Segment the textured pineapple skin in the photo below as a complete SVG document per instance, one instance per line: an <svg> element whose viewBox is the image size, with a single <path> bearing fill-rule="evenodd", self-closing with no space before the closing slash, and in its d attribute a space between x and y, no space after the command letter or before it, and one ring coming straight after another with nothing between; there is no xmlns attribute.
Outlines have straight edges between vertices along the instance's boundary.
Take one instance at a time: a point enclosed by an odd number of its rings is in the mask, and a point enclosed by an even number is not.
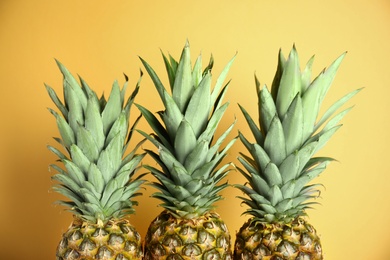
<svg viewBox="0 0 390 260"><path fill-rule="evenodd" d="M234 251L234 259L237 260L323 260L322 249L320 239L313 226L305 221L305 219L300 217L295 219L291 222L286 224L272 224L268 223L247 221L241 228L237 234Z"/></svg>
<svg viewBox="0 0 390 260"><path fill-rule="evenodd" d="M63 235L62 239L57 247L56 260L90 260L94 259L117 260L121 260L142 259L143 255L142 248L141 236L129 222L127 219L113 220L109 221L105 224L94 224L75 218L68 230Z"/></svg>
<svg viewBox="0 0 390 260"><path fill-rule="evenodd" d="M191 219L177 218L167 211L163 211L149 226L145 240L145 260L184 259L221 259L228 260L232 259L230 236L227 227L218 214L209 212L200 217Z"/></svg>

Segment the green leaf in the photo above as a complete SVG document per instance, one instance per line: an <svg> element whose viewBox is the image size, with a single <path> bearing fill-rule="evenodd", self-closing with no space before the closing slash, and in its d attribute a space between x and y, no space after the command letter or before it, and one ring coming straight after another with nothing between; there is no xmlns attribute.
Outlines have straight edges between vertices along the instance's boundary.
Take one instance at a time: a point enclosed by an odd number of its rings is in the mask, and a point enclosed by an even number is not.
<svg viewBox="0 0 390 260"><path fill-rule="evenodd" d="M284 69L286 65L286 60L283 54L281 49L279 49L278 58L278 63L276 73L273 80L271 88L272 94L273 99L276 100L279 89L280 83Z"/></svg>
<svg viewBox="0 0 390 260"><path fill-rule="evenodd" d="M176 166L176 164L171 170L171 178L174 183L181 186L184 186L192 180L191 175L189 175L185 168L180 166Z"/></svg>
<svg viewBox="0 0 390 260"><path fill-rule="evenodd" d="M172 194L172 197L176 198L179 201L185 201L186 199L187 198L191 196L191 195L184 187L172 184L167 182L165 185L167 188L170 194Z"/></svg>
<svg viewBox="0 0 390 260"><path fill-rule="evenodd" d="M144 66L146 70L150 76L159 94L161 99L164 103L164 106L166 106L165 101L164 92L166 91L164 86L156 73L150 65L144 60L140 57L140 59Z"/></svg>
<svg viewBox="0 0 390 260"><path fill-rule="evenodd" d="M124 72L125 81L122 88L120 92L121 94L120 96L121 104L125 104L125 98L126 92L128 85L128 77ZM134 100L134 99L138 92L139 88L139 84L141 80L143 73L141 69L140 74L141 74L139 79L134 90L134 91L131 96L127 99L126 104L132 103Z"/></svg>
<svg viewBox="0 0 390 260"><path fill-rule="evenodd" d="M301 77L299 60L297 52L294 45L284 66L283 72L280 81L280 83L277 94L276 103L277 110L280 118L283 118L286 113L288 108L293 100L297 94L301 92Z"/></svg>
<svg viewBox="0 0 390 260"><path fill-rule="evenodd" d="M212 182L208 184L207 185L206 181L198 179L194 179L195 184L196 188L189 186L193 183L189 183L186 187L194 196L198 196L203 197L207 200L211 197L215 195L218 191L212 190L215 188L216 184L215 182ZM202 187L199 186L201 185Z"/></svg>
<svg viewBox="0 0 390 260"><path fill-rule="evenodd" d="M245 177L250 181L251 181L251 179L250 175L255 174L258 172L258 168L257 170L254 165L254 161L250 158L246 156L245 155L245 159L241 158L243 157L238 157L239 162L242 164L248 173L247 173L242 169L238 167L237 168L244 176ZM243 154L242 156L244 156ZM249 161L250 160L252 161Z"/></svg>
<svg viewBox="0 0 390 260"><path fill-rule="evenodd" d="M83 186L83 188L85 188L89 190L94 196L98 201L99 197L100 199L101 193L99 193L96 189L96 188L93 184L88 181L84 181Z"/></svg>
<svg viewBox="0 0 390 260"><path fill-rule="evenodd" d="M119 115L120 115L122 108L121 97L120 88L117 81L114 81L111 91L110 95L102 113L102 119L103 123L104 133L107 134L116 120Z"/></svg>
<svg viewBox="0 0 390 260"><path fill-rule="evenodd" d="M106 184L107 183L116 175L116 174L119 168L120 168L122 155L123 140L121 140L121 136L118 134L108 145L105 150L102 151L97 162L97 165L102 174Z"/></svg>
<svg viewBox="0 0 390 260"><path fill-rule="evenodd" d="M192 128L189 122L185 119L184 118L178 128L175 138L174 143L175 150L176 152L176 156L178 160L181 164L184 164L184 162L189 153L193 150L196 145L197 142L196 137Z"/></svg>
<svg viewBox="0 0 390 260"><path fill-rule="evenodd" d="M322 133L318 139L318 143L316 147L315 152L319 151L329 140L333 135L341 126L342 125L338 125L334 127L333 127Z"/></svg>
<svg viewBox="0 0 390 260"><path fill-rule="evenodd" d="M286 146L284 133L282 125L278 117L276 116L275 116L271 123L269 130L265 138L264 145L264 149L269 156L272 162L278 165L286 158Z"/></svg>
<svg viewBox="0 0 390 260"><path fill-rule="evenodd" d="M296 180L296 187L294 197L298 195L307 183L308 183L315 178L319 176L318 175L324 171L329 163L328 161L320 164L314 168L303 172L300 177Z"/></svg>
<svg viewBox="0 0 390 260"><path fill-rule="evenodd" d="M198 140L205 140L208 142L210 142L213 137L216 130L221 119L227 108L229 104L230 103L226 103L223 105L215 111L209 120L208 124L204 132L199 136Z"/></svg>
<svg viewBox="0 0 390 260"><path fill-rule="evenodd" d="M214 65L214 58L212 54L211 53L208 65L204 68L203 72L203 76L211 71Z"/></svg>
<svg viewBox="0 0 390 260"><path fill-rule="evenodd" d="M292 206L292 199L285 199L283 200L276 205L276 207L275 207L278 212L285 212L291 208Z"/></svg>
<svg viewBox="0 0 390 260"><path fill-rule="evenodd" d="M123 196L127 196L123 198L126 200L128 200L127 199L142 195L142 193L136 192L141 188L139 187L147 181L143 179L135 179L122 186L125 187Z"/></svg>
<svg viewBox="0 0 390 260"><path fill-rule="evenodd" d="M264 171L266 167L271 161L271 159L265 150L259 145L255 143L253 144L252 145L251 154L256 163L261 171L264 172Z"/></svg>
<svg viewBox="0 0 390 260"><path fill-rule="evenodd" d="M307 144L306 144L298 151L297 156L298 157L297 160L299 163L299 167L297 171L297 174L299 174L306 165L307 163L311 158L314 154L317 146L318 146L318 141L313 141Z"/></svg>
<svg viewBox="0 0 390 260"><path fill-rule="evenodd" d="M170 138L168 134L165 129L155 116L148 110L140 105L136 104L136 105L140 111L158 137L161 142L169 151L173 152L174 150L170 143ZM144 132L140 130L137 130L138 132L143 133L144 136L149 140L153 142L149 135ZM157 147L161 144L158 144L154 142L154 143Z"/></svg>
<svg viewBox="0 0 390 260"><path fill-rule="evenodd" d="M204 204L203 200L201 200L201 196L191 196L187 198L185 199L187 200L180 202L179 203L179 207L180 209L184 209L187 211L192 212L197 210L193 210L196 209L198 207L197 205L203 206ZM199 203L200 202L202 203Z"/></svg>
<svg viewBox="0 0 390 260"><path fill-rule="evenodd" d="M98 99L98 98L96 94L89 86L85 80L80 76L78 76L79 80L81 84L81 87L84 93L87 98L87 100L92 97L96 99L97 101Z"/></svg>
<svg viewBox="0 0 390 260"><path fill-rule="evenodd" d="M168 169L167 165L165 165L158 154L153 151L149 150L146 149L145 151L151 156L154 161L158 163L158 164L161 168L162 171L158 170L155 168L148 165L144 165L142 166L152 172L153 175L157 178L159 177L155 174L156 171L156 174L160 174L165 177L166 175L168 178L172 178L171 177L170 169Z"/></svg>
<svg viewBox="0 0 390 260"><path fill-rule="evenodd" d="M128 123L125 112L123 110L117 117L114 122L106 138L105 142L105 146L109 145L113 139L117 137L121 140L122 146L124 145L125 141L128 131Z"/></svg>
<svg viewBox="0 0 390 260"><path fill-rule="evenodd" d="M214 159L203 164L198 167L194 170L192 174L192 178L207 180L213 181L211 180L213 179L209 179L212 174L213 171L221 160L221 155L216 156Z"/></svg>
<svg viewBox="0 0 390 260"><path fill-rule="evenodd" d="M334 117L330 119L321 131L321 132L325 132L332 128L336 126L352 108L351 106L350 108L348 108L335 115Z"/></svg>
<svg viewBox="0 0 390 260"><path fill-rule="evenodd" d="M163 194L158 192L159 193L155 193L150 196L158 199L164 202L165 203L161 204L162 207L167 208L170 206L175 205L178 203L177 199L171 196ZM173 206L172 208L174 208Z"/></svg>
<svg viewBox="0 0 390 260"><path fill-rule="evenodd" d="M128 178L132 176L135 172L137 168L137 167L141 161L145 156L145 152L144 154L136 155L133 159L126 163L122 166L120 168L118 171L117 176L117 178L124 173L128 176L123 182L122 182L118 180L118 182L120 186L124 186L126 183ZM123 165L123 162L122 163Z"/></svg>
<svg viewBox="0 0 390 260"><path fill-rule="evenodd" d="M210 102L210 104L212 108L212 113L213 113L219 108L220 108L223 103L223 100L226 93L228 89L230 82L229 80L229 82L225 84L225 85L222 89L214 103Z"/></svg>
<svg viewBox="0 0 390 260"><path fill-rule="evenodd" d="M118 183L115 179L111 179L107 184L104 189L102 197L100 200L101 205L106 205L107 203L107 202L113 193L119 188Z"/></svg>
<svg viewBox="0 0 390 260"><path fill-rule="evenodd" d="M290 154L295 151L301 147L303 140L303 134L302 136L303 130L304 120L303 115L302 104L301 99L299 95L297 95L292 102L282 122L286 145L286 154Z"/></svg>
<svg viewBox="0 0 390 260"><path fill-rule="evenodd" d="M258 103L259 111L259 121L260 127L264 136L267 134L271 126L272 121L277 114L276 107L273 99L266 86L264 86L261 90L259 94L259 105Z"/></svg>
<svg viewBox="0 0 390 260"><path fill-rule="evenodd" d="M270 199L272 206L276 206L280 202L283 200L283 195L279 187L280 186L275 185L271 187L269 191L269 195L271 199Z"/></svg>
<svg viewBox="0 0 390 260"><path fill-rule="evenodd" d="M78 146L74 145L73 144L70 148L70 152L72 160L80 169L85 175L89 172L88 171L91 162L89 160L84 154Z"/></svg>
<svg viewBox="0 0 390 260"><path fill-rule="evenodd" d="M268 204L264 203L259 206L268 214L275 214L277 212L274 206L270 204Z"/></svg>
<svg viewBox="0 0 390 260"><path fill-rule="evenodd" d="M194 148L192 152L188 155L186 159L185 158L184 166L187 170L188 174L192 174L195 170L202 166L206 161L208 149L208 142L204 140L200 140Z"/></svg>
<svg viewBox="0 0 390 260"><path fill-rule="evenodd" d="M252 180L250 183L251 187L259 194L265 197L269 200L271 199L270 194L270 189L271 189L267 182L262 178L259 176L255 174L252 174Z"/></svg>
<svg viewBox="0 0 390 260"><path fill-rule="evenodd" d="M271 162L265 167L264 171L264 175L269 186L281 185L283 182L283 180L278 168L274 163Z"/></svg>
<svg viewBox="0 0 390 260"><path fill-rule="evenodd" d="M84 123L84 106L81 101L83 97L86 99L80 87L75 88L79 90L80 90L81 94L76 92L74 89L65 82L64 89L65 102L67 107L68 107L68 115L67 122L68 120L70 126L74 132L78 132L79 125L83 125ZM86 107L87 102L85 100L85 109Z"/></svg>
<svg viewBox="0 0 390 260"><path fill-rule="evenodd" d="M99 152L100 152L90 131L86 129L82 126L80 126L78 131L77 134L77 145L81 150L84 155L92 162L96 162L99 156Z"/></svg>
<svg viewBox="0 0 390 260"><path fill-rule="evenodd" d="M252 133L255 138L256 142L257 143L261 145L263 144L264 140L264 138L259 128L246 110L240 105L239 106L240 110L241 110Z"/></svg>
<svg viewBox="0 0 390 260"><path fill-rule="evenodd" d="M321 184L310 184L312 185L307 185L303 188L301 190L299 196L305 196L313 198L319 197L320 193L318 187L325 187Z"/></svg>
<svg viewBox="0 0 390 260"><path fill-rule="evenodd" d="M238 131L238 136L241 142L249 152L252 150L252 143L246 139L246 138L240 131L239 129Z"/></svg>
<svg viewBox="0 0 390 260"><path fill-rule="evenodd" d="M126 143L124 149L124 153L127 149L127 147L131 140L134 133L135 131L136 133L136 128L139 122L142 117L142 114L140 114L136 119L130 129L129 134L128 132ZM147 139L145 138L138 142L126 156L124 160L126 160L126 158L131 158L135 153Z"/></svg>
<svg viewBox="0 0 390 260"><path fill-rule="evenodd" d="M236 57L236 55L234 55L232 59L228 62L217 79L216 83L214 87L211 95L211 99L210 103L212 104L216 101L221 88L222 87L224 82L231 67Z"/></svg>
<svg viewBox="0 0 390 260"><path fill-rule="evenodd" d="M52 146L48 145L47 148L56 155L57 155L60 160L66 159L70 159L69 158L56 148Z"/></svg>
<svg viewBox="0 0 390 260"><path fill-rule="evenodd" d="M97 97L89 97L85 115L85 127L91 134L97 146L99 151L103 149L105 137L103 128L103 124L102 119L100 115L100 109Z"/></svg>
<svg viewBox="0 0 390 260"><path fill-rule="evenodd" d="M174 59L170 56L171 59L168 59L165 54L161 51L168 76L171 90L172 91L174 83L177 67L177 62L173 60ZM170 61L172 61L172 65L171 63Z"/></svg>
<svg viewBox="0 0 390 260"><path fill-rule="evenodd" d="M195 194L197 191L205 188L204 185L204 181L200 179L194 179L192 180L183 187L188 190L191 194ZM192 205L194 204L193 202ZM194 197L196 197L195 195Z"/></svg>
<svg viewBox="0 0 390 260"><path fill-rule="evenodd" d="M73 76L65 66L57 60L55 60L64 78L64 90L70 88L74 91L75 97L77 97L78 98L74 100L76 101L77 99L79 103L83 109L85 109L87 104L87 98L76 79ZM67 102L69 101L66 95L65 96L65 101Z"/></svg>
<svg viewBox="0 0 390 260"><path fill-rule="evenodd" d="M207 73L198 86L191 97L190 102L189 100L188 106L185 112L185 117L191 126L197 138L202 132L205 128L207 124L210 111L210 94L211 78L211 74Z"/></svg>
<svg viewBox="0 0 390 260"><path fill-rule="evenodd" d="M244 171L245 170L237 166L235 166L235 169L239 171L248 181L251 181L251 176L248 172ZM239 157L238 159L239 159L240 162L240 159L243 159Z"/></svg>
<svg viewBox="0 0 390 260"><path fill-rule="evenodd" d="M192 83L195 89L196 88L197 88L202 79L202 57L203 56L199 55L193 67L192 74L192 78L193 82Z"/></svg>
<svg viewBox="0 0 390 260"><path fill-rule="evenodd" d="M176 104L172 98L169 94L165 92L166 102L166 109L162 114L162 118L166 127L166 130L170 139L170 140L174 140L179 126L182 121L184 116L183 115Z"/></svg>
<svg viewBox="0 0 390 260"><path fill-rule="evenodd" d="M123 110L125 111L127 120L130 116L130 110L132 105L133 105L135 98L139 91L140 85L142 80L143 74L142 70L140 70L140 76L133 91L126 101L125 106ZM124 100L125 95L126 87L124 86L121 91L121 100ZM127 85L127 83L128 79L126 77L126 81L125 85ZM135 123L137 122L136 120ZM123 104L123 101L122 102Z"/></svg>
<svg viewBox="0 0 390 260"><path fill-rule="evenodd" d="M81 208L82 206L82 202L85 200L82 198L76 193L70 189L68 187L59 185L60 186L53 186L52 189L56 192L70 199L72 202L76 204L78 208Z"/></svg>
<svg viewBox="0 0 390 260"><path fill-rule="evenodd" d="M101 195L105 186L105 182L102 174L96 164L92 163L91 163L89 168L87 177L89 182L95 187L96 191Z"/></svg>
<svg viewBox="0 0 390 260"><path fill-rule="evenodd" d="M175 166L180 167L184 167L177 159L176 157L163 147L159 147L159 156L161 160L171 173L173 167Z"/></svg>
<svg viewBox="0 0 390 260"><path fill-rule="evenodd" d="M58 173L60 174L53 175L51 178L56 181L57 181L63 185L64 186L65 186L74 193L77 194L78 194L79 191L81 186L77 183L70 177L66 174L62 173Z"/></svg>
<svg viewBox="0 0 390 260"><path fill-rule="evenodd" d="M100 202L98 198L97 198L93 192L86 188L81 188L80 191L81 195L82 194L86 201L88 204L88 202L97 206L100 206Z"/></svg>
<svg viewBox="0 0 390 260"><path fill-rule="evenodd" d="M302 94L305 93L311 82L312 68L314 61L314 56L315 58L314 54L309 60L307 63L305 68L303 72L302 73L301 77L302 89Z"/></svg>
<svg viewBox="0 0 390 260"><path fill-rule="evenodd" d="M344 53L331 64L328 69L322 72L310 85L307 90L302 97L303 108L305 112L304 116L305 120L304 132L303 135L304 139L308 138L313 132L314 127L320 108L325 97L333 81L337 71L346 53Z"/></svg>
<svg viewBox="0 0 390 260"><path fill-rule="evenodd" d="M315 126L314 129L314 131L316 131L333 115L337 109L338 109L349 100L359 92L363 89L358 89L356 90L351 92L344 96L332 105L324 114Z"/></svg>
<svg viewBox="0 0 390 260"><path fill-rule="evenodd" d="M165 184L174 182L173 178L168 178L166 174L163 172L154 167L152 167L147 165L143 166L153 174L153 176L161 183L152 182L150 185L156 188L164 193L166 193L168 192L166 187Z"/></svg>
<svg viewBox="0 0 390 260"><path fill-rule="evenodd" d="M280 164L279 169L280 173L283 179L283 183L286 183L294 179L299 175L300 163L300 156L298 156L298 152L294 152L287 156L287 158Z"/></svg>
<svg viewBox="0 0 390 260"><path fill-rule="evenodd" d="M181 112L184 113L190 98L194 90L192 83L192 72L190 56L190 50L188 42L187 42L183 50L181 55L176 73L175 78L172 94L173 99L178 106Z"/></svg>
<svg viewBox="0 0 390 260"><path fill-rule="evenodd" d="M49 110L56 118L57 127L58 127L62 140L63 145L67 148L69 149L71 145L75 143L76 142L75 137L73 130L63 117L59 115L53 110L49 109Z"/></svg>
<svg viewBox="0 0 390 260"><path fill-rule="evenodd" d="M295 180L291 180L287 182L281 187L281 189L283 196L284 199L289 199L294 198L294 196L296 189Z"/></svg>
<svg viewBox="0 0 390 260"><path fill-rule="evenodd" d="M228 129L224 131L221 135L209 149L208 154L206 160L209 161L214 157L214 155L218 153L218 150L219 148L225 140L230 133L234 126L236 122L236 120L231 124ZM229 142L229 144L224 148L229 147L226 151L234 144L237 139L236 137Z"/></svg>
<svg viewBox="0 0 390 260"><path fill-rule="evenodd" d="M239 184L235 184L237 185L234 185L234 187L240 190L245 194L249 196L249 195L253 194L257 194L258 195L254 190L244 185ZM260 195L259 195L259 196L263 197ZM263 198L265 199L264 196Z"/></svg>
<svg viewBox="0 0 390 260"><path fill-rule="evenodd" d="M304 171L317 166L322 163L327 162L329 163L334 161L336 160L330 157L312 157L305 166L303 170Z"/></svg>
<svg viewBox="0 0 390 260"><path fill-rule="evenodd" d="M84 175L84 174L76 164L71 161L67 160L63 160L64 165L70 177L71 177L81 188L83 183L86 179L86 177Z"/></svg>
<svg viewBox="0 0 390 260"><path fill-rule="evenodd" d="M46 89L50 97L53 102L57 107L60 111L64 117L66 119L68 116L68 111L64 104L60 100L55 92L49 85L45 84Z"/></svg>
<svg viewBox="0 0 390 260"><path fill-rule="evenodd" d="M112 207L112 205L119 201L122 201L123 191L124 193L124 187L120 187L112 193L109 199L105 205L104 204L104 208L108 208Z"/></svg>

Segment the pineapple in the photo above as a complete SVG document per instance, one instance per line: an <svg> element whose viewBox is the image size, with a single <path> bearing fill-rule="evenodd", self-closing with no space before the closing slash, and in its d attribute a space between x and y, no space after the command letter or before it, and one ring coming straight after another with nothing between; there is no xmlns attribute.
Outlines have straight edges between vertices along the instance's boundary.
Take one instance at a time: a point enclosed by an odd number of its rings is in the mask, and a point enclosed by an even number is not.
<svg viewBox="0 0 390 260"><path fill-rule="evenodd" d="M286 60L280 50L277 70L272 84L271 93L266 86L260 88L259 80L255 77L258 100L259 127L244 108L239 106L256 141L252 143L239 131L239 139L251 155L240 153L239 160L244 168L236 167L246 179L248 185L235 185L247 196L238 198L250 208L245 211L252 217L243 225L236 235L236 240L234 250L234 259L300 259L323 259L322 249L320 239L312 225L307 221L306 210L318 203L312 200L319 196L319 184L312 184L311 181L320 174L333 159L328 157L312 157L323 146L341 126L339 122L351 108L345 109L338 113L336 111L360 90L355 90L338 100L326 110L322 117L318 118L321 105L327 92L344 57L345 53L335 60L331 65L311 82L312 67L314 56L309 60L304 70L300 71L298 54L294 45Z"/></svg>
<svg viewBox="0 0 390 260"><path fill-rule="evenodd" d="M74 260L111 259L120 260L141 259L143 254L140 235L128 220L128 216L133 213L136 202L132 200L134 196L141 195L137 192L143 182L142 175L134 179L134 173L140 168L139 164L145 154L137 154L136 151L142 141L129 153L125 155L126 149L131 139L133 130L129 128L129 118L130 110L139 88L139 81L131 96L125 101L125 94L127 83L127 75L125 85L121 90L116 80L113 85L108 101L104 96L98 98L95 92L80 78L81 86L64 65L57 61L59 68L63 75L64 104L58 97L55 92L50 86L45 85L49 95L61 113L48 109L55 117L61 138L54 138L64 149L66 154L51 145L47 147L57 156L64 167L54 164L50 166L57 172L51 178L59 183L52 189L71 200L57 202L65 206L74 216L73 222L65 233L57 248L56 260ZM134 129L140 117L132 125Z"/></svg>
<svg viewBox="0 0 390 260"><path fill-rule="evenodd" d="M200 54L192 69L190 57L190 48L187 41L178 62L171 55L167 56L162 53L169 79L171 95L167 91L150 65L141 58L143 64L151 77L165 107L159 114L163 124L146 108L138 105L141 112L155 133L151 135L140 131L154 145L158 148L158 153L151 150L145 150L157 163L161 169L150 166L145 166L157 180L150 184L159 190L151 196L163 201L161 205L164 209L152 222L149 226L145 240L144 259L231 259L230 235L227 227L221 218L214 210L214 203L222 199L220 192L229 185L225 182L220 184L221 180L229 173L230 162L218 167L221 162L236 139L230 140L223 149L218 150L234 126L234 121L217 140L213 140L216 129L229 103L221 103L229 84L222 86L234 58L228 63L217 80L211 92L211 72L213 65L212 55L207 67L202 71L202 60Z"/></svg>

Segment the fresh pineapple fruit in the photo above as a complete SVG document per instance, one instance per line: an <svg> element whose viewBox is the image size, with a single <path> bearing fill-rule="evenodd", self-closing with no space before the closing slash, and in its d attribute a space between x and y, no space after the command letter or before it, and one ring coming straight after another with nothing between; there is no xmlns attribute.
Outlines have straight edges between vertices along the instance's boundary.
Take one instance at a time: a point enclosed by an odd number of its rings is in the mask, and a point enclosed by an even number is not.
<svg viewBox="0 0 390 260"><path fill-rule="evenodd" d="M47 147L57 156L64 167L54 164L50 166L57 172L52 178L58 183L52 189L66 197L71 201L58 201L74 214L73 222L65 233L57 248L56 260L74 260L111 259L120 260L141 259L143 254L140 234L136 230L129 222L128 215L134 213L133 206L137 204L133 199L138 193L140 186L143 182L142 175L134 177L140 162L145 154L136 154L137 150L142 141L129 153L125 154L135 126L139 119L135 120L131 130L129 122L130 111L139 87L139 82L129 99L125 100L125 94L127 86L127 76L125 86L121 89L115 80L108 100L103 96L99 99L95 92L80 78L81 85L61 63L57 62L64 78L63 82L64 104L50 86L45 85L49 95L61 114L49 109L55 117L61 138L54 138L64 149L65 153L51 145Z"/></svg>
<svg viewBox="0 0 390 260"><path fill-rule="evenodd" d="M245 177L248 185L235 185L247 196L239 197L249 208L244 212L252 216L241 228L237 234L234 251L234 259L244 260L248 259L297 260L312 260L323 259L322 249L320 239L312 225L307 222L306 215L306 210L318 202L312 201L320 194L318 189L321 184L312 184L311 181L320 174L333 159L328 157L313 157L326 143L341 126L339 122L351 108L345 109L337 113L338 109L360 90L355 90L341 98L328 108L319 119L320 108L326 94L344 57L345 53L335 60L330 66L311 81L312 67L314 56L308 62L305 68L301 73L297 51L294 45L287 59L279 51L279 60L277 69L270 92L266 86L261 88L259 81L255 77L258 99L259 127L242 105L240 108L254 137L255 142L249 141L240 131L239 138L250 154L240 153L239 160L244 168L237 167L240 173Z"/></svg>
<svg viewBox="0 0 390 260"><path fill-rule="evenodd" d="M148 154L157 162L161 169L150 166L144 166L153 174L156 179L151 185L160 190L152 195L164 202L160 205L166 209L150 224L145 240L145 259L231 259L230 235L226 225L218 214L214 212L215 203L223 197L218 193L228 186L227 182L219 183L230 172L229 163L217 167L221 162L236 139L230 140L224 148L219 150L234 126L234 121L219 138L213 140L218 125L229 104L221 102L230 84L222 85L234 58L227 64L211 91L211 72L213 65L212 56L207 67L202 71L202 61L200 55L192 68L190 57L190 48L187 41L178 62L171 55L163 57L169 79L171 93L164 87L156 73L147 62L141 59L155 86L165 107L165 111L159 112L160 120L146 108L138 105L139 109L153 130L153 134L149 135L143 131L139 131L157 147L158 151L147 150Z"/></svg>

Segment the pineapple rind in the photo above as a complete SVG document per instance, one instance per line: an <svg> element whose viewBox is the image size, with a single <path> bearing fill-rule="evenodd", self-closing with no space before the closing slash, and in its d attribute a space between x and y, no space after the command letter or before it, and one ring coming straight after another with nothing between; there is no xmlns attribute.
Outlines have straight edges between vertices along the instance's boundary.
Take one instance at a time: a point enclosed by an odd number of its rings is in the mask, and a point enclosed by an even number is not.
<svg viewBox="0 0 390 260"><path fill-rule="evenodd" d="M126 219L115 220L111 220L104 224L85 222L81 219L75 218L72 224L69 228L63 235L62 239L57 248L56 257L57 260L77 259L89 260L96 259L141 259L143 254L142 250L141 237L139 233L135 229Z"/></svg>
<svg viewBox="0 0 390 260"><path fill-rule="evenodd" d="M201 216L195 217L193 219L183 218L177 218L168 211L163 211L151 224L148 230L145 240L145 255L144 259L177 259L231 259L230 246L230 237L227 231L227 227L218 214L212 212L208 212Z"/></svg>
<svg viewBox="0 0 390 260"><path fill-rule="evenodd" d="M235 250L234 259L246 260L247 259L284 259L289 260L306 259L319 260L323 259L320 238L311 224L310 224L302 218L297 218L289 223L274 224L259 222L253 219L248 220L241 228L237 235L237 238L235 244Z"/></svg>

